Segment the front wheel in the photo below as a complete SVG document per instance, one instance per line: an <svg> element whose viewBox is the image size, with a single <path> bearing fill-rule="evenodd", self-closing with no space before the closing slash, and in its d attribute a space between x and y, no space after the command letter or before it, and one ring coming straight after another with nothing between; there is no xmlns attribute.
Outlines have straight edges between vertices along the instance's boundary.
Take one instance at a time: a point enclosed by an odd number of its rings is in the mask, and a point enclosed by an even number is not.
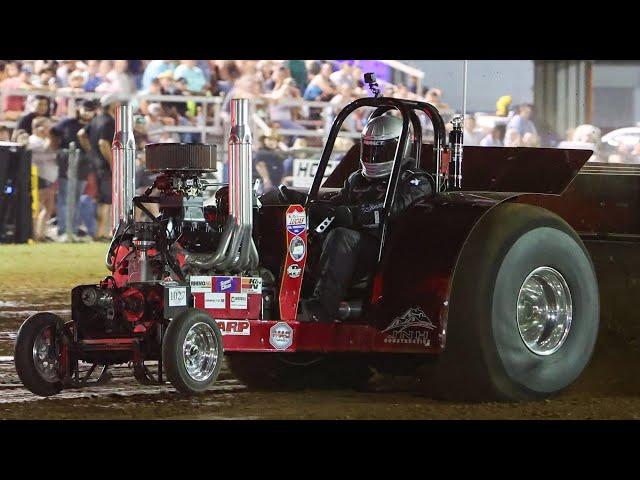
<svg viewBox="0 0 640 480"><path fill-rule="evenodd" d="M37 313L28 318L19 329L16 340L14 355L14 362L17 373L24 386L34 394L42 396L51 396L59 393L62 389L61 361L62 347L65 337L63 319L51 313Z"/></svg>
<svg viewBox="0 0 640 480"><path fill-rule="evenodd" d="M223 353L223 346L221 333L215 321L205 312L195 309L189 309L170 322L163 340L162 349L162 356L167 378L176 389L185 394L196 394L204 391L215 382L220 371Z"/></svg>

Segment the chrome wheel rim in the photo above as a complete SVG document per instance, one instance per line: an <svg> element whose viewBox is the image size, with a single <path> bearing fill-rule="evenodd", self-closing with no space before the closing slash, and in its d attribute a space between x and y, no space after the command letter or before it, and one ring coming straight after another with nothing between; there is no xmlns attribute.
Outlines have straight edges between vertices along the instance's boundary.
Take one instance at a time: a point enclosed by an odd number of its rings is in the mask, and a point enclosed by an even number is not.
<svg viewBox="0 0 640 480"><path fill-rule="evenodd" d="M526 278L520 288L517 303L517 324L520 336L529 350L538 355L544 356L553 354L559 350L567 338L572 323L572 300L570 290L566 281L560 272L550 267L543 266L535 269Z"/></svg>
<svg viewBox="0 0 640 480"><path fill-rule="evenodd" d="M194 380L200 382L208 380L213 374L218 361L218 345L215 333L212 327L206 323L202 322L198 322L192 326L186 334L182 349L183 355L184 365L188 375Z"/></svg>
<svg viewBox="0 0 640 480"><path fill-rule="evenodd" d="M32 354L34 365L39 375L46 381L52 383L59 381L59 367L58 350L55 337L55 328L50 325L42 328L36 337L33 345Z"/></svg>

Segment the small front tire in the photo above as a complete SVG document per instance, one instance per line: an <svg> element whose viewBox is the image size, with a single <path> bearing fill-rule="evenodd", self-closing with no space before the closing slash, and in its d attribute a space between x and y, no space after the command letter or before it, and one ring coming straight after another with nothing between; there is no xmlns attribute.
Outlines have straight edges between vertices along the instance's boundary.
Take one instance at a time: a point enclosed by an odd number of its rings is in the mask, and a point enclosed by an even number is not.
<svg viewBox="0 0 640 480"><path fill-rule="evenodd" d="M179 391L188 395L201 393L208 389L217 379L221 366L223 354L222 335L215 321L205 312L195 309L189 309L170 322L163 340L162 351L162 357L167 377L173 386Z"/></svg>

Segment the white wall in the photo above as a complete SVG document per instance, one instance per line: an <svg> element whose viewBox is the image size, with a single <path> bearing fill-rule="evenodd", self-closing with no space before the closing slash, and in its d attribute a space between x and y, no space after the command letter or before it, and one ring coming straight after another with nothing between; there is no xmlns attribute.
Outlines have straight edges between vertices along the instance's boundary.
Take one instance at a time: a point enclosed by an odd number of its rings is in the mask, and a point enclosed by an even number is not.
<svg viewBox="0 0 640 480"><path fill-rule="evenodd" d="M532 60L470 60L468 66L467 111L495 112L495 103L500 96L508 94L513 97L513 105L533 102L534 65ZM462 103L462 92L463 62L459 60L402 60L402 62L422 70L425 74L422 86L437 87L443 90L443 101L455 109L460 110Z"/></svg>

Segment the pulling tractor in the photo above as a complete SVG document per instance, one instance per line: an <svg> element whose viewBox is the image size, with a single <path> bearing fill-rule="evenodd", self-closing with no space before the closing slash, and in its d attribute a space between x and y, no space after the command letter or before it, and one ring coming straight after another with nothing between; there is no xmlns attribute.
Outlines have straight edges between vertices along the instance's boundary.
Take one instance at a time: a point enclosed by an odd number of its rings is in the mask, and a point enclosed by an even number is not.
<svg viewBox="0 0 640 480"><path fill-rule="evenodd" d="M283 186L257 197L252 187L252 165L248 99L232 99L228 156L229 184L216 183L206 177L217 168L215 146L202 144L147 144L146 169L159 175L143 195L135 196L135 148L130 107L118 109L113 147L114 234L105 259L110 274L98 284L77 286L71 291L72 319L66 323L52 313L37 313L26 320L18 333L15 352L16 369L25 386L35 394L46 396L88 384L96 366L102 369L101 379L111 364L130 363L140 383L165 383L165 377L180 393L193 394L205 391L215 382L224 356L235 375L253 388L308 385L319 379L354 386L363 384L374 369L419 375L426 388L442 398L522 400L541 399L563 390L581 374L593 351L599 324L598 284L590 256L577 232L544 202L562 194L591 155L591 151L523 148L463 147L458 124L447 140L444 122L434 105L417 101L380 97L354 100L337 115L329 134L311 188L307 191ZM394 113L402 118L402 129L384 202L377 269L354 280L333 323L302 321L300 303L310 296L317 278L317 261L326 235L338 223L333 198L350 174L359 168L359 144L349 150L329 176L324 177L335 142L345 118L358 108L370 108L372 117ZM410 164L431 173L435 193L415 201L398 217L389 216L406 158L401 157L410 141ZM417 112L423 112L433 124L433 144L423 143L423 130ZM205 189L215 189L212 203L205 205ZM80 361L93 366L80 375Z"/></svg>

